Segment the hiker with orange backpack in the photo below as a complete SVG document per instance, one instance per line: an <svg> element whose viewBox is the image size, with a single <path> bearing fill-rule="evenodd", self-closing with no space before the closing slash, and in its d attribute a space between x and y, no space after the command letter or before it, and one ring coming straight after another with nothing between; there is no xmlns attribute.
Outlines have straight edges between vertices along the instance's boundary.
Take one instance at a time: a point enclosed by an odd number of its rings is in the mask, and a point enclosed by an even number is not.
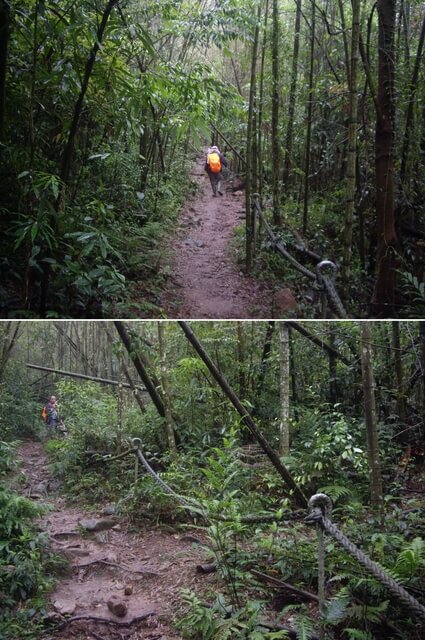
<svg viewBox="0 0 425 640"><path fill-rule="evenodd" d="M206 161L205 164L205 170L209 177L211 184L213 195L213 197L217 197L217 193L222 196L223 194L221 190L222 170L222 166L227 167L227 161L216 145L208 148Z"/></svg>
<svg viewBox="0 0 425 640"><path fill-rule="evenodd" d="M57 400L55 396L50 396L50 397L46 405L43 406L42 412L41 416L44 422L51 428L56 429L59 419L58 405Z"/></svg>

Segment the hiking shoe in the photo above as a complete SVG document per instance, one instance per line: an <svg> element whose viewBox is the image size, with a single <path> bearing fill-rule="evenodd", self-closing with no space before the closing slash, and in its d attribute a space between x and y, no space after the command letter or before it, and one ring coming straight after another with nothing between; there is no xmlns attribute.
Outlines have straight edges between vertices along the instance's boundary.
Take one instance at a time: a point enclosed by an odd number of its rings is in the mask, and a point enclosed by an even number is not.
<svg viewBox="0 0 425 640"><path fill-rule="evenodd" d="M214 192L213 195L213 197L217 197L217 193Z"/></svg>
<svg viewBox="0 0 425 640"><path fill-rule="evenodd" d="M223 196L223 193L220 189L218 192L220 196Z"/></svg>

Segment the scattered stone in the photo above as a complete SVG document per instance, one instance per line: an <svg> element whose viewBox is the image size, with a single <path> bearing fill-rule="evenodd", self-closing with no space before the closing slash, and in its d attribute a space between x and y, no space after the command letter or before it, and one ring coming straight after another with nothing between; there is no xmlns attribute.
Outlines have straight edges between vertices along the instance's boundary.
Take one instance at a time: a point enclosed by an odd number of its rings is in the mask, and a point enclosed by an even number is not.
<svg viewBox="0 0 425 640"><path fill-rule="evenodd" d="M201 241L197 240L196 242L195 240L195 243L198 248L202 248L205 247L205 243Z"/></svg>
<svg viewBox="0 0 425 640"><path fill-rule="evenodd" d="M132 595L133 591L133 589L132 585L126 585L126 586L124 590L124 594L127 596Z"/></svg>
<svg viewBox="0 0 425 640"><path fill-rule="evenodd" d="M80 520L78 524L87 531L91 531L96 532L108 530L113 528L117 523L115 519L102 518L100 519L84 519Z"/></svg>
<svg viewBox="0 0 425 640"><path fill-rule="evenodd" d="M117 617L124 617L127 613L128 609L126 604L120 600L116 595L112 595L107 602L108 609Z"/></svg>
<svg viewBox="0 0 425 640"><path fill-rule="evenodd" d="M75 613L74 612L76 608L76 604L75 600L68 600L64 598L62 599L58 599L53 602L53 607L59 614L64 615Z"/></svg>
<svg viewBox="0 0 425 640"><path fill-rule="evenodd" d="M290 288L284 288L276 291L273 298L277 317L281 315L285 317L288 312L296 312L298 309L298 304L296 299Z"/></svg>
<svg viewBox="0 0 425 640"><path fill-rule="evenodd" d="M103 514L101 515L108 516L115 515L116 511L116 505L114 504L107 504L103 509L101 513Z"/></svg>
<svg viewBox="0 0 425 640"><path fill-rule="evenodd" d="M62 481L58 479L54 479L50 481L48 485L49 490L53 492L56 492L60 490L62 486Z"/></svg>

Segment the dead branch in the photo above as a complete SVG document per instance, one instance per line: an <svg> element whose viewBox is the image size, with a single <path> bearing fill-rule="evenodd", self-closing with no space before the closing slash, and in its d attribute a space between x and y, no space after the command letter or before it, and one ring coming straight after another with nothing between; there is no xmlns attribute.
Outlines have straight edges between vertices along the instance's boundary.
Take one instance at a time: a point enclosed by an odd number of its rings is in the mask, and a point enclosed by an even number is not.
<svg viewBox="0 0 425 640"><path fill-rule="evenodd" d="M299 596L301 599L317 602L319 601L319 598L314 594L300 589L294 586L276 578L272 576L265 574L254 569L250 569L251 574L258 578L264 582L268 582L278 588L284 589Z"/></svg>
<svg viewBox="0 0 425 640"><path fill-rule="evenodd" d="M127 628L136 623L144 620L152 615L156 614L156 611L150 611L146 613L135 617L128 621L124 621L116 620L99 616L89 615L80 615L74 616L68 619L59 625L56 629L60 630L64 628L68 625L74 622L85 620L89 620L100 623L105 624L112 624L123 627Z"/></svg>

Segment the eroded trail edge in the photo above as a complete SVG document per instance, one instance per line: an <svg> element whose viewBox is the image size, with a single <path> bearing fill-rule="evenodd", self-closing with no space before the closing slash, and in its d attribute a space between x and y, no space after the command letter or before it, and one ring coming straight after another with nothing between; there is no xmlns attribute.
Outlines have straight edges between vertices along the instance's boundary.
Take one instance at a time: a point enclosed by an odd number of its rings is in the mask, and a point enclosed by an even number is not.
<svg viewBox="0 0 425 640"><path fill-rule="evenodd" d="M168 532L157 528L140 531L116 513L115 505L99 504L92 511L69 504L60 493L60 484L49 473L48 460L41 443L24 442L19 449L21 469L26 481L23 492L29 499L50 503L51 509L39 522L40 528L47 533L53 552L66 557L70 565L65 575L58 577L54 591L49 596L49 617L58 624L58 630L43 637L47 639L60 638L77 638L87 640L100 636L104 640L120 638L128 640L155 639L179 640L181 636L170 626L181 605L181 588L185 587L202 592L215 578L211 576L201 576L196 573L196 564L205 561L207 551L200 546L199 534Z"/></svg>
<svg viewBox="0 0 425 640"><path fill-rule="evenodd" d="M243 223L245 217L243 192L225 190L223 196L213 197L208 179L204 172L204 156L197 161L193 174L199 188L197 195L184 209L181 215L177 236L172 245L173 256L172 263L173 273L162 301L162 305L168 317L181 318L218 318L222 319L239 318L266 318L273 317L273 296L264 282L244 275L236 263L233 246L234 232L235 228Z"/></svg>

